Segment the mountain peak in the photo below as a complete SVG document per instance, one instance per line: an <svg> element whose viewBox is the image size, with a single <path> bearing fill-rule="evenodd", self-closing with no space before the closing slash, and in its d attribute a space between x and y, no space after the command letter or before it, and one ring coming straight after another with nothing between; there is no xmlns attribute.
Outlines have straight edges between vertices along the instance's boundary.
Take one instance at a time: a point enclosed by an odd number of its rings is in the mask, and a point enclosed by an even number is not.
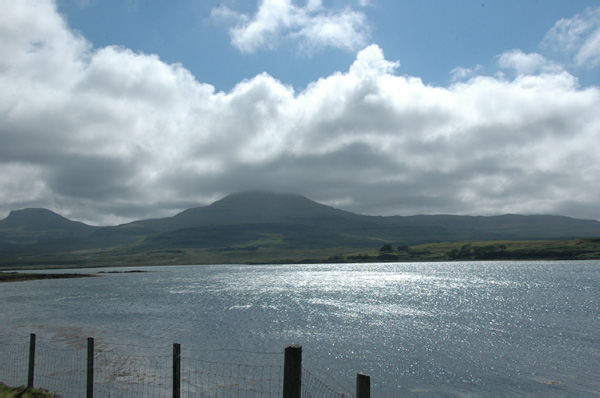
<svg viewBox="0 0 600 398"><path fill-rule="evenodd" d="M300 203L316 203L305 197L297 194L281 193L277 193L265 191L250 191L246 192L243 192L231 194L212 204L210 206L220 207L221 206L244 206L244 207L260 205L262 206L279 203L279 204L286 203L290 204L293 203L297 204Z"/></svg>
<svg viewBox="0 0 600 398"><path fill-rule="evenodd" d="M232 212L241 216L266 220L273 219L283 219L311 217L317 217L331 214L340 211L329 206L318 203L298 194L266 192L260 191L252 191L233 194L226 197L208 206L213 209Z"/></svg>
<svg viewBox="0 0 600 398"><path fill-rule="evenodd" d="M346 212L318 203L298 194L277 193L258 191L244 192L229 195L205 207L194 208L186 210L174 217L178 226L188 225L225 224L262 223L287 222L293 220L304 223L314 218L334 216Z"/></svg>
<svg viewBox="0 0 600 398"><path fill-rule="evenodd" d="M96 228L80 222L72 221L50 210L42 208L28 208L24 209L11 211L5 219L0 221L0 229L6 230L9 229L16 229L32 231L63 231L77 235L84 234L90 232Z"/></svg>
<svg viewBox="0 0 600 398"><path fill-rule="evenodd" d="M67 219L45 208L26 208L24 209L11 211L6 219L2 220L6 225L17 226L22 226L33 223L50 223L68 221Z"/></svg>

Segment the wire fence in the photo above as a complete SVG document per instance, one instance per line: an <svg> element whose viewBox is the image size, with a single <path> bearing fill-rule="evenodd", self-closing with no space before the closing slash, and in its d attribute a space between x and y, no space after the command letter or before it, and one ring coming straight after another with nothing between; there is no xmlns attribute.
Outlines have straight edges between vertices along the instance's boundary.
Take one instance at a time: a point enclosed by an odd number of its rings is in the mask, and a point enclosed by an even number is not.
<svg viewBox="0 0 600 398"><path fill-rule="evenodd" d="M282 367L275 365L252 365L214 362L182 357L182 366L185 370L182 374L182 390L184 389L194 396L201 396L214 397L218 396L237 397L264 397L281 396L282 374Z"/></svg>
<svg viewBox="0 0 600 398"><path fill-rule="evenodd" d="M171 364L172 359L169 355L148 356L116 353L112 351L101 351L94 354L95 363L94 370L94 391L97 396L103 397L107 396L130 397L170 397L172 389Z"/></svg>
<svg viewBox="0 0 600 398"><path fill-rule="evenodd" d="M27 366L28 358L29 343L28 339L20 339L11 344L0 342L0 381L5 383L8 385L18 386L27 384L28 364Z"/></svg>
<svg viewBox="0 0 600 398"><path fill-rule="evenodd" d="M337 391L323 382L315 375L305 368L302 368L302 397L320 397L327 398L331 397L348 396L341 393Z"/></svg>
<svg viewBox="0 0 600 398"><path fill-rule="evenodd" d="M38 339L33 334L28 338L20 337L0 340L0 382L13 386L27 386L41 388L63 398L76 397L191 397L231 398L282 397L287 365L282 362L283 352L256 352L240 350L189 350L181 354L179 343L173 345L173 354L148 355L147 352L165 352L164 348L132 346L102 343L94 347L93 339L88 339L88 344L57 342L42 338ZM301 366L301 397L320 398L354 397L353 393L346 389L327 374ZM253 363L237 363L237 361L212 359L212 357L235 358L240 357L239 353L252 354Z"/></svg>
<svg viewBox="0 0 600 398"><path fill-rule="evenodd" d="M34 374L35 386L41 386L46 390L58 393L62 396L85 396L86 376L86 353L85 349L77 348L64 348L51 346L51 342L40 339L36 344L35 351Z"/></svg>

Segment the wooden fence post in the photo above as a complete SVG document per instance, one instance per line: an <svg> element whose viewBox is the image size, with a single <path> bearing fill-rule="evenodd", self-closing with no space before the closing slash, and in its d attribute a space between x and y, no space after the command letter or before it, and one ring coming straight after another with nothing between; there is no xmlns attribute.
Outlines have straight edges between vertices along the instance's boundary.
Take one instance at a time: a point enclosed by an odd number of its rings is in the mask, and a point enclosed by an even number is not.
<svg viewBox="0 0 600 398"><path fill-rule="evenodd" d="M357 374L356 385L356 398L370 398L370 376L360 373Z"/></svg>
<svg viewBox="0 0 600 398"><path fill-rule="evenodd" d="M30 336L29 357L28 378L28 387L29 387L33 388L34 384L34 378L35 358L36 338L36 334L31 333Z"/></svg>
<svg viewBox="0 0 600 398"><path fill-rule="evenodd" d="M181 347L179 343L174 343L173 346L173 391L172 398L180 398L180 387L181 365Z"/></svg>
<svg viewBox="0 0 600 398"><path fill-rule="evenodd" d="M301 398L302 370L302 347L298 345L292 344L285 348L284 367L283 394L283 398Z"/></svg>
<svg viewBox="0 0 600 398"><path fill-rule="evenodd" d="M87 343L87 374L86 397L88 398L93 398L94 380L94 338L88 338Z"/></svg>

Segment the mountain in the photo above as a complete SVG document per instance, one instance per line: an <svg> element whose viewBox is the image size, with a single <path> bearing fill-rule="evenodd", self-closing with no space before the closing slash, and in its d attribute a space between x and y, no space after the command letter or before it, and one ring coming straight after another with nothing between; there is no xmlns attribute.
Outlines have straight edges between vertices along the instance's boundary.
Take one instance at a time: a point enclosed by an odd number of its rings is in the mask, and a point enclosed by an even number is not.
<svg viewBox="0 0 600 398"><path fill-rule="evenodd" d="M339 228L351 224L357 227L366 224L371 217L358 215L317 203L299 195L285 194L276 194L261 192L247 192L230 195L208 206L188 209L172 217L136 221L118 226L105 228L97 231L93 236L99 239L121 239L125 241L131 241L146 236L183 230L200 229L234 226L247 229L252 224L255 228L258 224L274 226L279 225L309 226L317 230L328 224L335 225Z"/></svg>
<svg viewBox="0 0 600 398"><path fill-rule="evenodd" d="M509 214L497 216L422 215L405 217L391 217L392 222L412 228L427 228L432 234L436 230L443 232L439 239L427 239L427 241L478 240L500 239L517 240L548 239L561 239L591 237L600 236L600 222L593 220L583 220L563 216L545 215L520 215Z"/></svg>
<svg viewBox="0 0 600 398"><path fill-rule="evenodd" d="M171 217L142 220L111 227L95 227L72 221L45 209L28 209L11 212L7 218L0 221L0 264L11 262L43 264L61 264L70 261L74 264L99 265L105 262L129 264L168 261L180 263L271 261L278 259L321 256L327 253L346 253L358 250L376 250L383 245L411 246L431 242L472 242L494 240L562 239L600 237L600 222L548 215L507 215L487 217L444 215L395 216L387 217L359 215L321 204L299 195L258 192L247 192L228 196L208 206L192 208Z"/></svg>
<svg viewBox="0 0 600 398"><path fill-rule="evenodd" d="M359 215L320 204L299 195L258 192L246 192L228 196L208 206L188 209L172 217L136 221L119 226L103 228L93 233L92 238L99 242L110 242L114 244L132 244L136 242L139 250L148 250L186 248L210 248L224 250L236 248L265 246L264 240L275 239L282 250L335 247L370 248L389 242L400 245L412 245L429 242L498 240L564 239L600 236L600 222L592 220L581 220L559 216L532 216L510 215L484 217L441 215L404 217L400 216L384 217Z"/></svg>
<svg viewBox="0 0 600 398"><path fill-rule="evenodd" d="M305 224L325 218L363 218L368 216L362 216L329 207L310 200L300 195L284 194L276 194L261 192L245 192L247 193L232 194L208 206L188 209L172 217L137 221L116 227L126 229L132 229L147 232L162 232L193 227L215 225L232 225L262 223L300 223Z"/></svg>
<svg viewBox="0 0 600 398"><path fill-rule="evenodd" d="M21 210L11 211L7 218L0 220L0 244L35 244L60 240L87 237L100 227L90 226L80 222L72 221L49 210L38 208L29 208Z"/></svg>

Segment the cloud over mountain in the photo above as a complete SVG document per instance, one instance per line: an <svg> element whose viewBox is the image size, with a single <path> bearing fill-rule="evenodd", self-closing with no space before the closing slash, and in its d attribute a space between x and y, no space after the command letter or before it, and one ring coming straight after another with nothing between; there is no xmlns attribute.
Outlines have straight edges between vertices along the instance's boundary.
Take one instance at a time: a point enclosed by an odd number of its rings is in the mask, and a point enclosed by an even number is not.
<svg viewBox="0 0 600 398"><path fill-rule="evenodd" d="M115 46L94 49L85 38L71 31L51 1L4 2L0 23L0 212L26 207L48 207L68 217L94 223L109 223L171 214L186 207L205 204L232 192L259 189L300 193L312 199L368 214L453 213L457 214L552 213L600 219L596 201L600 195L600 88L580 88L576 77L541 56L515 50L499 56L499 66L515 70L514 76L469 74L467 78L446 87L426 85L419 77L398 75L400 63L388 60L376 43L361 49L348 69L320 78L299 91L264 73L240 82L228 92L217 92L212 85L200 82L181 65L164 63L159 57ZM239 38L252 49L290 25L299 36L320 18L343 19L346 11L331 15L316 0L301 8L280 1L274 26L263 26L262 12L277 2L264 1L257 14L240 25Z"/></svg>

